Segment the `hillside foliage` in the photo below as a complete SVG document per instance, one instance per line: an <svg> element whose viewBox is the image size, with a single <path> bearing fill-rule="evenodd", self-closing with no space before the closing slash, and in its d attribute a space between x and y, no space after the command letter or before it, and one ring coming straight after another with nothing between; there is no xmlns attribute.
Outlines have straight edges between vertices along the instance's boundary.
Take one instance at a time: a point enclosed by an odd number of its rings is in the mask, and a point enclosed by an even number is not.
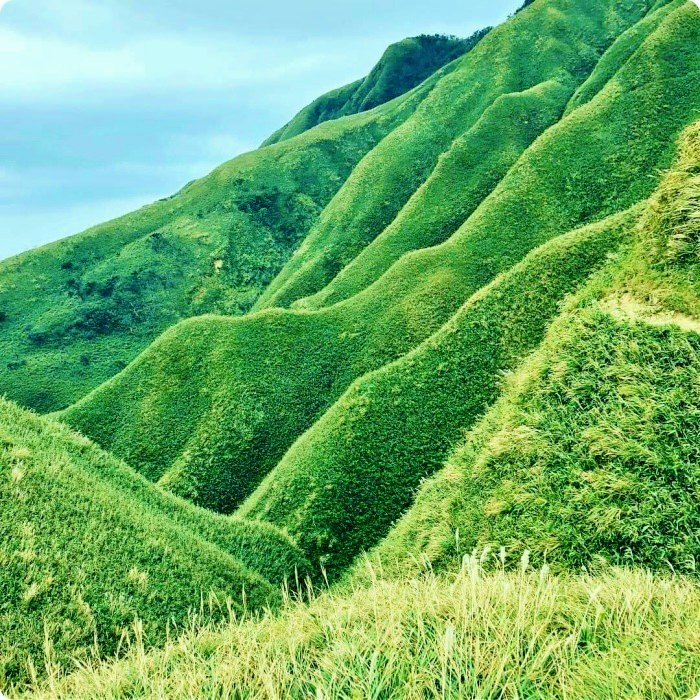
<svg viewBox="0 0 700 700"><path fill-rule="evenodd" d="M42 662L50 648L50 662L61 668L76 658L86 659L97 653L113 653L139 618L149 644L162 642L170 629L189 623L192 613L199 611L208 619L279 604L281 586L304 576L308 569L304 556L288 537L270 527L218 517L163 492L78 434L0 400L0 643L0 688L46 673Z"/></svg>
<svg viewBox="0 0 700 700"><path fill-rule="evenodd" d="M0 263L0 409L0 688L45 698L221 697L416 698L690 698L700 687L698 574L700 511L700 12L685 0L537 0L525 3L505 24L467 39L423 36L393 45L367 79L321 97L255 152L240 156L175 195L113 222Z"/></svg>

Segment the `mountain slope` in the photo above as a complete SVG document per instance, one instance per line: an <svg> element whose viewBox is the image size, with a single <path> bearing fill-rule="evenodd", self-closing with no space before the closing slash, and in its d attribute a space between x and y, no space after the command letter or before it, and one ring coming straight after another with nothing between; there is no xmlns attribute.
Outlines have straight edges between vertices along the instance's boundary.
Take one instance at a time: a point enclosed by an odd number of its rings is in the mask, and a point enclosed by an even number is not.
<svg viewBox="0 0 700 700"><path fill-rule="evenodd" d="M491 28L477 32L467 39L437 35L424 35L408 38L392 45L387 49L378 63L366 77L321 96L305 108L288 123L264 142L263 146L270 145L296 136L323 122L369 110L394 99L414 88L437 71L473 48Z"/></svg>
<svg viewBox="0 0 700 700"><path fill-rule="evenodd" d="M547 80L556 80L573 91L590 76L600 58L618 36L645 16L656 3L635 3L625 7L619 4L579 2L555 2L534 3L514 18L492 31L471 51L459 61L456 69L444 77L411 119L395 130L364 158L323 213L314 229L256 304L257 310L271 305L286 306L323 288L396 218L414 193L434 169L441 154L448 150L457 138L471 129L487 107L500 96L526 91ZM678 64L654 75L651 85L659 88L664 75L679 77L683 59L680 55ZM631 82L639 77L632 68L620 72ZM673 2L671 7L691 12L693 8L682 2ZM685 47L684 37L668 37L667 41L677 41Z"/></svg>
<svg viewBox="0 0 700 700"><path fill-rule="evenodd" d="M373 283L406 252L441 243L459 227L518 160L527 146L544 131L550 116L556 121L562 117L559 100L567 100L569 85L558 81L547 81L528 90L499 97L484 113L476 124L444 153L431 176L416 192L393 222L352 260L320 292L295 302L299 308L320 308L350 297ZM664 4L657 10L650 13L621 36L603 55L586 81L576 91L566 106L565 116L589 102L605 88L632 89L617 74L629 60L632 72L637 69L635 51L645 52L641 45L682 2ZM544 110L548 99L551 104L551 113Z"/></svg>
<svg viewBox="0 0 700 700"><path fill-rule="evenodd" d="M603 223L554 240L476 297L522 308L527 316L543 295L526 278L565 285L555 263L576 271L575 255L592 242L605 246L607 226L627 231L624 255L597 255L604 267L566 305L536 352L521 367L494 407L471 432L440 474L426 483L413 507L374 554L379 566L358 565L351 580L307 603L293 604L257 620L192 631L160 651L147 653L138 639L126 658L86 667L64 679L54 668L50 684L38 684L28 698L205 697L228 695L341 698L351 694L421 698L437 692L452 699L487 694L561 698L691 697L700 682L697 650L700 609L697 580L606 566L604 559L697 573L693 565L698 556L697 517L700 357L700 180L700 122L683 134L680 158L647 205ZM530 570L531 560L541 561L545 554L556 567L589 567L598 573L552 575L550 565ZM519 280L532 296L522 300L513 288L493 293L510 278ZM476 346L488 327L477 323L465 336ZM414 437L428 432L406 424L397 433ZM412 454L403 456L404 467L411 467ZM441 418L429 405L426 416ZM381 425L383 415L366 425Z"/></svg>
<svg viewBox="0 0 700 700"><path fill-rule="evenodd" d="M45 697L379 697L691 698L700 684L700 609L697 562L700 557L700 69L700 12L683 0L535 0L460 59L408 94L369 112L333 121L241 159L144 213L143 227L160 211L164 233L184 224L175 215L212 198L201 231L217 231L219 196L239 196L245 162L255 210L266 230L288 223L284 197L269 209L257 198L272 178L290 198L315 191L318 212L296 254L258 302L259 311L236 317L204 315L175 323L118 373L57 416L115 453L111 455L64 426L0 400L0 688ZM254 265L268 238L254 233L204 278L189 235L142 238L138 216L72 240L84 256L96 247L94 275L148 262L154 274L190 264L199 284L186 313L232 303L258 286L237 287L227 275L226 260ZM59 315L65 301L52 273L71 240L27 256L21 276L0 274L18 320L23 294L39 283ZM78 303L124 306L119 280L104 290L79 286ZM212 622L174 638L198 607ZM335 180L335 146L347 155L344 185ZM300 601L279 590L290 579ZM175 283L161 300L182 299ZM234 516L216 515L178 496ZM105 334L103 352L121 336ZM57 328L54 341L76 342Z"/></svg>
<svg viewBox="0 0 700 700"><path fill-rule="evenodd" d="M319 419L357 378L401 357L443 326L474 293L521 260L531 249L567 232L631 207L653 191L657 168L670 161L675 136L700 107L700 92L686 89L698 74L698 53L687 49L700 41L700 23L694 7L673 1L658 26L596 95L546 131L530 145L452 237L440 245L403 255L377 282L343 302L314 312L272 310L238 319L202 318L173 328L127 370L63 414L61 418L121 456L141 472L201 504L229 512L245 498L284 455L288 448ZM512 44L508 32L539 31L551 5L536 3L502 28L491 33L464 60L464 65L437 83L431 95L446 101L455 79L467 84L472 59L490 63L502 60L501 49ZM551 110L554 97L563 110L575 86L531 90L532 112ZM495 164L512 157L512 142L507 137L493 154ZM577 14L570 15L569 31L578 34ZM476 177L465 182L467 191L481 181ZM544 61L542 79L554 69ZM366 192L356 193L363 208Z"/></svg>
<svg viewBox="0 0 700 700"><path fill-rule="evenodd" d="M322 126L292 141L243 155L188 186L177 195L79 235L0 263L0 393L43 412L64 408L119 371L167 327L184 318L208 312L239 314L248 310L267 283L276 274L361 157L408 115L433 87L429 81L407 97L372 112Z"/></svg>
<svg viewBox="0 0 700 700"><path fill-rule="evenodd" d="M700 122L687 131L681 141L680 157L653 197L642 220L638 242L579 298L554 326L542 348L519 371L496 406L468 436L439 475L425 484L414 505L376 553L387 569L402 572L428 562L432 568L449 567L474 548L506 546L515 556L527 548L535 560L572 568L590 565L593 559L693 572L700 553L700 513L696 507L700 476L697 446L700 435L700 208Z"/></svg>
<svg viewBox="0 0 700 700"><path fill-rule="evenodd" d="M44 668L31 669L30 660L37 661L51 644L53 664L62 665L75 658L86 658L96 652L111 654L138 617L150 644L164 640L167 626L186 623L204 602L206 614L225 615L227 599L237 612L278 603L284 578L294 580L297 568L302 577L308 567L298 548L283 533L251 523L224 519L198 509L163 492L77 434L2 400L0 404L0 661L0 687L22 681Z"/></svg>
<svg viewBox="0 0 700 700"><path fill-rule="evenodd" d="M498 395L500 373L513 368L538 345L565 295L571 293L614 251L625 231L633 225L634 217L625 214L595 226L568 234L531 253L524 261L475 294L444 328L399 360L357 380L312 429L300 438L239 512L245 517L257 517L286 528L313 560L320 559L331 578L336 576L362 551L386 535L392 523L408 507L421 480L439 469L450 447Z"/></svg>

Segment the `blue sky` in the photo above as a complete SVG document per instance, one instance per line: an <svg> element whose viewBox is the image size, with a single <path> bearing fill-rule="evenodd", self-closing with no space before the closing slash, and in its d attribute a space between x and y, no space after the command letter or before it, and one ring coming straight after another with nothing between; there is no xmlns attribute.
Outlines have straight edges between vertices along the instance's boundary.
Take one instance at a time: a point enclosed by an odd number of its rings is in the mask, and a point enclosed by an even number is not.
<svg viewBox="0 0 700 700"><path fill-rule="evenodd" d="M35 246L77 232L173 192L190 180L205 174L218 164L256 146L315 96L365 75L389 43L414 34L442 32L465 36L486 25L501 22L522 0L346 0L342 3L327 0L0 0L0 259Z"/></svg>

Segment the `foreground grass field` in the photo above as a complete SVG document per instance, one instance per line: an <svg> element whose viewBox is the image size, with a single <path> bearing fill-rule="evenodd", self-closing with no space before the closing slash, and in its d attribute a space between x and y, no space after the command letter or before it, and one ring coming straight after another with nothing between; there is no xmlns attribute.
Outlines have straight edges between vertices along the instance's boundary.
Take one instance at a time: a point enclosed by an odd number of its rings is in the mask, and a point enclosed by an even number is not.
<svg viewBox="0 0 700 700"><path fill-rule="evenodd" d="M341 595L326 592L308 606L292 604L279 616L188 633L159 652L146 655L138 639L125 658L113 664L87 666L65 680L58 677L23 697L48 700L124 700L128 698L160 698L277 700L338 699L422 700L426 698L528 700L539 698L570 700L690 700L700 687L700 586L682 578L658 578L641 571L613 570L597 575L551 577L545 570L529 570L523 561L517 573L482 573L479 558L467 558L457 575L382 582ZM493 555L484 557L481 563L491 562Z"/></svg>

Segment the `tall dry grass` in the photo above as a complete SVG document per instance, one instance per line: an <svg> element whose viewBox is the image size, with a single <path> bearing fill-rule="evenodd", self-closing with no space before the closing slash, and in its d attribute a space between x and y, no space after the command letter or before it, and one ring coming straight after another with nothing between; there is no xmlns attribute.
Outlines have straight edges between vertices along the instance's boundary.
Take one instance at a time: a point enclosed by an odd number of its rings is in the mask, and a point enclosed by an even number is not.
<svg viewBox="0 0 700 700"><path fill-rule="evenodd" d="M317 594L308 604L289 601L283 614L240 623L233 620L223 628L193 629L158 653L147 653L138 634L128 655L117 662L82 668L65 680L55 677L31 697L40 698L134 698L359 699L557 698L577 700L692 698L700 688L700 587L690 579L660 578L639 570L610 570L599 575L553 576L546 569L530 571L525 558L519 572L483 573L483 558L467 557L459 574L448 577L429 574L419 579L388 582L375 577L371 587Z"/></svg>

